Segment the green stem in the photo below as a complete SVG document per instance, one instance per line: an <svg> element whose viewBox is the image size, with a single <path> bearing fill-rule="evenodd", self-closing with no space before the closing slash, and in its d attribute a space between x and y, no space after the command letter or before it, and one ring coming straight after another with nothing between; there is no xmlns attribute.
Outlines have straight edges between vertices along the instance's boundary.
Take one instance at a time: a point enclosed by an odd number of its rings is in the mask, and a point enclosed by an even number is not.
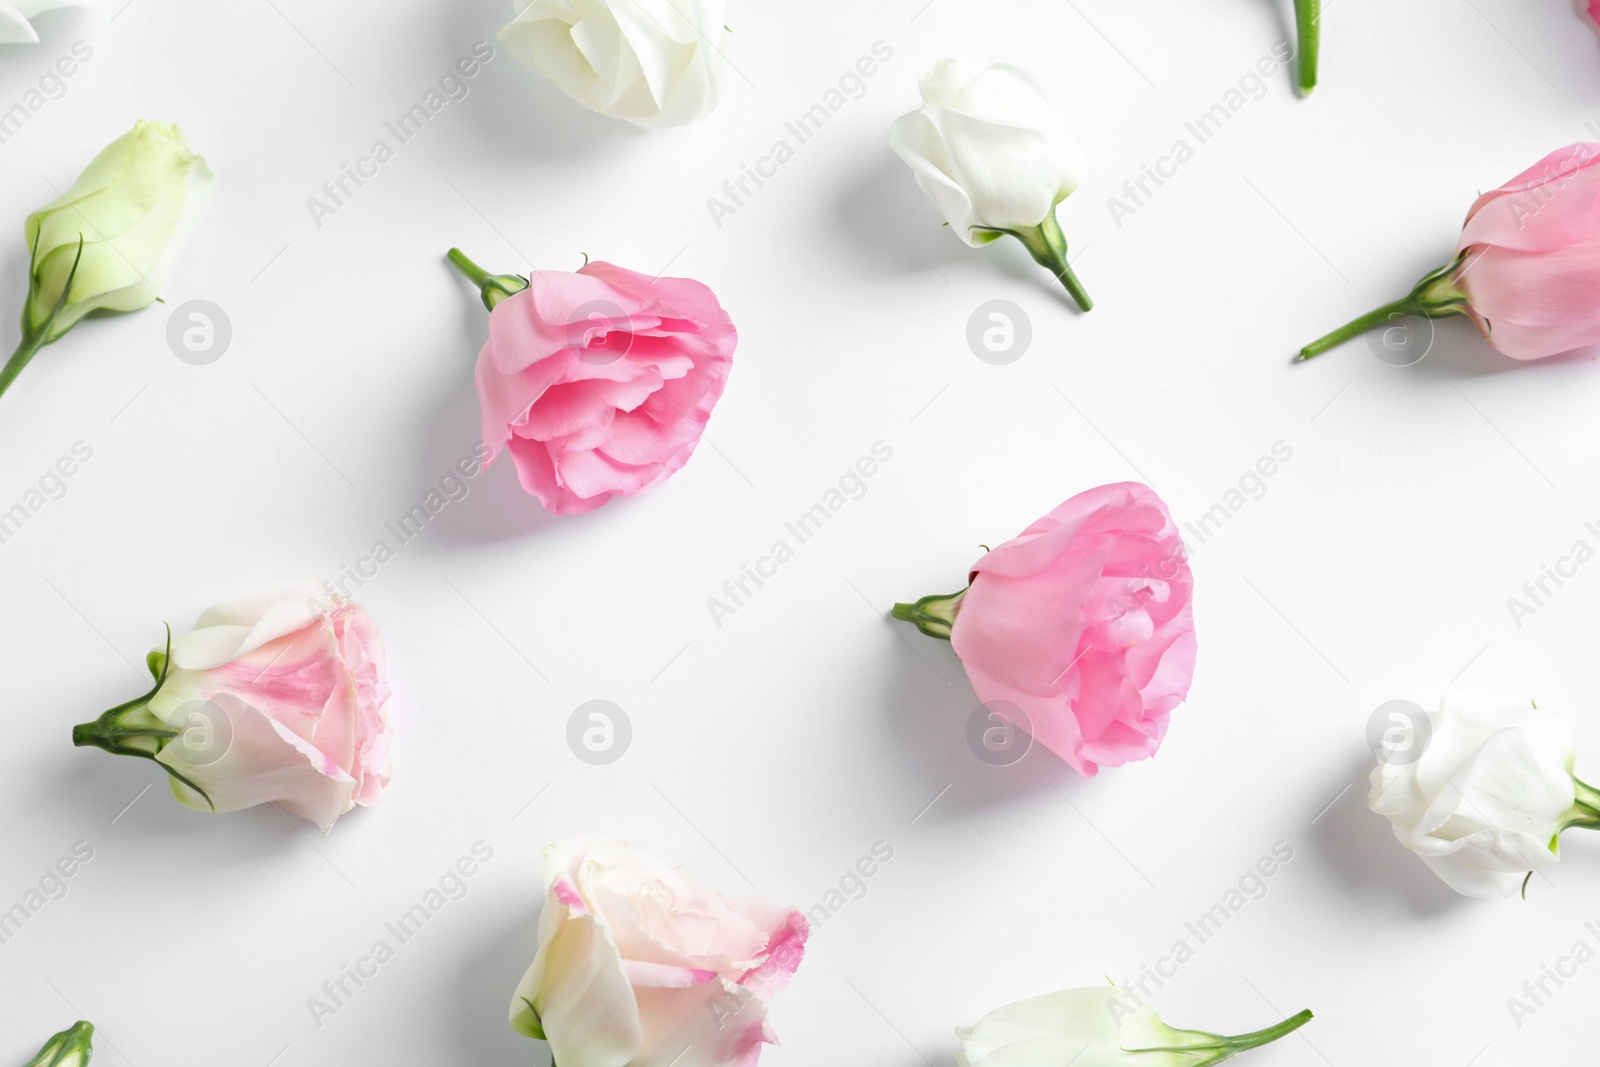
<svg viewBox="0 0 1600 1067"><path fill-rule="evenodd" d="M1574 777L1575 802L1562 821L1561 828L1576 827L1590 829L1600 829L1600 790Z"/></svg>
<svg viewBox="0 0 1600 1067"><path fill-rule="evenodd" d="M1272 1027L1242 1035L1226 1038L1225 1042L1231 1054L1257 1047L1273 1042L1300 1028L1313 1019L1313 1013L1308 1008Z"/></svg>
<svg viewBox="0 0 1600 1067"><path fill-rule="evenodd" d="M44 329L23 337L21 343L0 372L0 396L4 393L38 352L49 343L49 330L48 325Z"/></svg>
<svg viewBox="0 0 1600 1067"><path fill-rule="evenodd" d="M1424 276L1406 297L1388 304L1360 317L1303 348L1297 358L1302 361L1312 358L1361 334L1407 315L1425 316L1431 319L1467 313L1469 309L1468 297L1457 283L1457 273L1470 254L1471 248L1462 250L1452 262Z"/></svg>
<svg viewBox="0 0 1600 1067"><path fill-rule="evenodd" d="M896 603L891 610L892 617L914 623L921 632L937 639L950 640L955 619L967 589L954 594L925 596L912 603Z"/></svg>
<svg viewBox="0 0 1600 1067"><path fill-rule="evenodd" d="M1295 0L1297 27L1297 79L1299 88L1303 96L1309 96L1316 87L1320 52L1320 24L1322 0Z"/></svg>
<svg viewBox="0 0 1600 1067"><path fill-rule="evenodd" d="M530 284L527 278L517 275L493 275L480 267L457 248L451 248L447 254L448 260L479 288L484 305L492 312L497 304L508 297L527 288Z"/></svg>
<svg viewBox="0 0 1600 1067"><path fill-rule="evenodd" d="M1298 358L1302 360L1310 359L1344 343L1353 338L1402 317L1424 313L1410 296L1383 306L1357 318L1344 326L1303 347Z"/></svg>
<svg viewBox="0 0 1600 1067"><path fill-rule="evenodd" d="M1040 225L1031 229L992 231L1010 234L1022 242L1036 262L1052 272L1084 312L1092 310L1095 304L1072 269L1068 259L1068 244L1052 208Z"/></svg>

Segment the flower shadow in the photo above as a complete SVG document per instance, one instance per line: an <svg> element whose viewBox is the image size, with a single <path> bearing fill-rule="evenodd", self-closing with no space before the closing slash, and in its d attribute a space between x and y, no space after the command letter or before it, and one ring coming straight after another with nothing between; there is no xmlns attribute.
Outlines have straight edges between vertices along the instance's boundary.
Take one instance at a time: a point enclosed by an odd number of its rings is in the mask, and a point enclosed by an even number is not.
<svg viewBox="0 0 1600 1067"><path fill-rule="evenodd" d="M886 619L885 626L905 627L904 642L898 641L896 668L886 676L884 702L888 712L890 730L899 750L909 754L909 763L923 797L912 814L917 821L957 820L983 816L995 808L1031 803L1054 789L1069 794L1083 782L1054 755L1019 730L1005 739L1014 746L1000 752L985 750L982 739L985 729L1004 726L989 719L948 643L928 638L902 623Z"/></svg>
<svg viewBox="0 0 1600 1067"><path fill-rule="evenodd" d="M1386 819L1368 810L1365 800L1371 761L1366 755L1351 765L1345 792L1314 820L1312 838L1331 874L1353 894L1365 897L1379 896L1389 898L1415 914L1436 915L1459 906L1465 899L1446 886L1420 859L1406 850L1395 838ZM1326 792L1333 797L1342 785L1334 782Z"/></svg>
<svg viewBox="0 0 1600 1067"><path fill-rule="evenodd" d="M483 544L515 539L546 528L562 518L546 510L520 486L511 458L503 452L487 470L481 470L472 478L460 477L460 463L474 455L474 448L481 440L481 419L473 371L475 355L486 334L488 315L468 284L454 276L461 292L463 312L461 351L440 361L456 367L420 439L415 502L424 502L431 492L446 501L427 523L443 543L451 545Z"/></svg>
<svg viewBox="0 0 1600 1067"><path fill-rule="evenodd" d="M841 258L840 270L854 269L861 277L879 277L884 273L931 274L937 282L950 283L955 272L992 271L1010 281L1040 288L1074 311L1078 308L1066 290L1051 279L1050 272L1036 265L1019 241L1005 237L980 248L971 248L951 231L916 183L909 168L882 144L859 145L855 158L869 160L848 177L839 190L832 221L839 230L838 243L855 249L859 255Z"/></svg>
<svg viewBox="0 0 1600 1067"><path fill-rule="evenodd" d="M516 158L542 158L576 164L579 156L613 153L648 135L647 131L630 123L594 113L566 95L545 77L513 57L508 47L497 38L497 32L510 18L512 7L503 0L468 0L439 8L445 39L458 40L463 25L474 27L494 49L494 57L474 82L471 95L478 100L464 108L467 123L473 126L473 138L486 147L492 145L497 156Z"/></svg>
<svg viewBox="0 0 1600 1067"><path fill-rule="evenodd" d="M538 912L532 913L514 929L488 929L448 978L449 987L439 989L450 1017L456 1021L462 1061L476 1063L512 1063L521 1062L537 1067L551 1064L549 1045L514 1032L507 1021L509 998L531 962L537 946ZM431 1011L431 1003L422 1008Z"/></svg>
<svg viewBox="0 0 1600 1067"><path fill-rule="evenodd" d="M303 836L315 841L323 836L315 825L267 805L219 814L193 810L177 802L172 795L168 773L152 761L110 755L94 748L57 751L46 774L54 780L45 793L73 811L71 819L76 824L107 827L89 841L96 849L115 842L116 851L165 855L180 849L184 854L207 857L207 865L217 869L268 867L281 862L282 856L308 846Z"/></svg>

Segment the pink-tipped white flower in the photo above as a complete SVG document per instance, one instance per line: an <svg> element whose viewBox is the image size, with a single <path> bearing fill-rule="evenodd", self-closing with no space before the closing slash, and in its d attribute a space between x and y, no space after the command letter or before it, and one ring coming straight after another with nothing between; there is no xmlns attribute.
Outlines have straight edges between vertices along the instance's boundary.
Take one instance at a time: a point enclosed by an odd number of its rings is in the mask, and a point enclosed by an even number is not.
<svg viewBox="0 0 1600 1067"><path fill-rule="evenodd" d="M270 802L316 823L324 832L356 805L371 806L381 801L390 779L391 724L384 708L389 695L382 642L363 608L337 595L325 600L320 583L306 577L248 591L205 610L192 629L148 656L155 686L147 693L73 729L74 744L156 760L168 770L176 799L200 811L228 812Z"/></svg>
<svg viewBox="0 0 1600 1067"><path fill-rule="evenodd" d="M536 957L513 996L509 1021L521 1033L550 1042L553 1061L563 1067L755 1067L763 1044L777 1043L767 1019L767 1002L786 984L802 960L809 926L801 912L759 899L731 900L696 886L656 858L623 842L565 839L544 849L545 898Z"/></svg>

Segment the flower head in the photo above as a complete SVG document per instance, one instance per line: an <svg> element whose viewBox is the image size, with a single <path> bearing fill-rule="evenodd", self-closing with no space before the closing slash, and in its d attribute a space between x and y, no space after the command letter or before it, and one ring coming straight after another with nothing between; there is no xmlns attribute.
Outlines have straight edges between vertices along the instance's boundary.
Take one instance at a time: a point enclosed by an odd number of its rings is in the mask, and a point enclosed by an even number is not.
<svg viewBox="0 0 1600 1067"><path fill-rule="evenodd" d="M1163 739L1171 711L1185 699L1194 671L1196 644L1191 602L1193 579L1177 529L1160 497L1141 483L1117 483L1078 494L975 563L963 592L895 606L894 616L916 622L929 635L949 638L977 694L991 711L1032 736L1084 775L1154 755Z"/></svg>
<svg viewBox="0 0 1600 1067"><path fill-rule="evenodd" d="M389 782L392 727L385 708L389 695L382 642L363 608L337 595L325 600L321 584L307 577L249 590L202 612L194 628L149 655L156 686L148 693L74 729L74 743L157 760L169 771L176 799L196 810L226 812L272 802L315 823L325 831L354 806L380 803Z"/></svg>
<svg viewBox="0 0 1600 1067"><path fill-rule="evenodd" d="M621 842L566 839L544 849L545 898L536 957L513 995L510 1022L519 1032L549 1041L553 1060L564 1067L657 1067L671 1062L698 1067L755 1067L762 1045L777 1042L766 1018L767 1003L788 981L801 962L810 926L800 912L759 899L731 900L698 887L650 855Z"/></svg>
<svg viewBox="0 0 1600 1067"><path fill-rule="evenodd" d="M595 112L652 129L679 126L701 119L718 104L717 82L729 33L724 24L724 0L515 0L515 16L498 34L515 56L554 82L563 92Z"/></svg>

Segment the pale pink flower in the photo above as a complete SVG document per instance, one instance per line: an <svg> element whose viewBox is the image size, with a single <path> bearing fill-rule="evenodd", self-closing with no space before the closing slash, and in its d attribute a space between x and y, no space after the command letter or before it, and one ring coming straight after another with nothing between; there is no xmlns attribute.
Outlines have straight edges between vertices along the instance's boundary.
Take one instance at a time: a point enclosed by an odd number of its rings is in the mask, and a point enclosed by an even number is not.
<svg viewBox="0 0 1600 1067"><path fill-rule="evenodd" d="M800 911L758 899L728 899L694 885L655 857L623 842L564 839L544 848L545 893L536 957L512 998L509 1021L519 1032L549 1041L553 1062L570 1067L755 1067L763 1045L777 1042L767 1019L767 1003L788 981L802 960L810 926Z"/></svg>
<svg viewBox="0 0 1600 1067"><path fill-rule="evenodd" d="M391 724L384 707L389 695L382 642L363 608L337 595L326 600L320 583L305 577L250 590L205 610L191 629L148 657L157 682L150 692L74 729L74 743L157 760L171 773L174 796L196 810L228 812L270 802L316 823L324 831L356 805L372 806L381 801L390 780Z"/></svg>

